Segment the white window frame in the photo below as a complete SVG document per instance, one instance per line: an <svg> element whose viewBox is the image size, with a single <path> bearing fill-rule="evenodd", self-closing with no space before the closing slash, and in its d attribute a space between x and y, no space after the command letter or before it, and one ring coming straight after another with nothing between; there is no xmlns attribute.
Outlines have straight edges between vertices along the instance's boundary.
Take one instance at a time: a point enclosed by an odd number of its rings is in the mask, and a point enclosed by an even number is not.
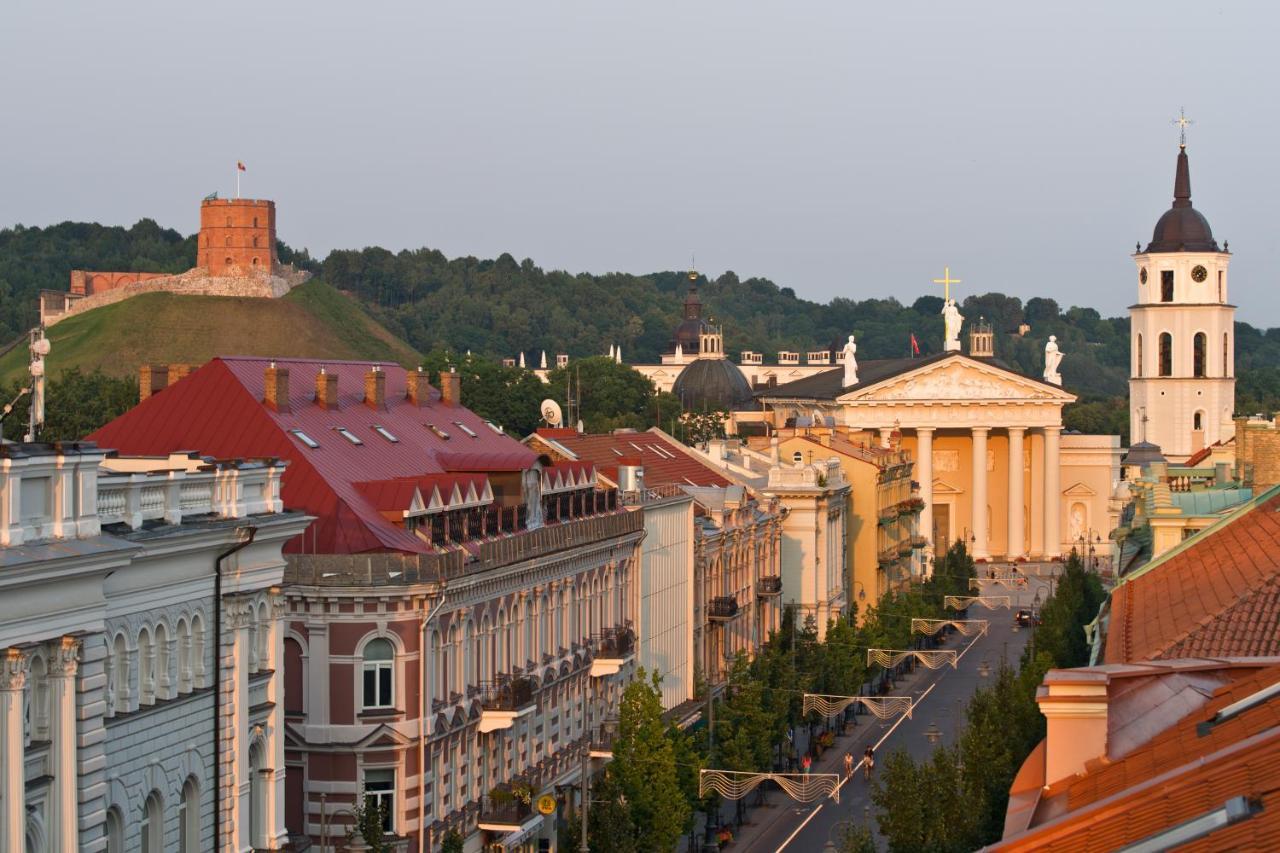
<svg viewBox="0 0 1280 853"><path fill-rule="evenodd" d="M384 834L395 834L397 825L396 804L396 785L397 769L393 767L366 767L363 772L362 781L362 789L365 808L369 808L371 799L375 808L381 808L382 803L386 803L386 822L383 827ZM389 775L390 779L371 782L370 778L371 774Z"/></svg>
<svg viewBox="0 0 1280 853"><path fill-rule="evenodd" d="M395 674L396 652L395 644L388 638L379 636L369 640L361 650L361 661L360 694L362 710L383 710L395 707L396 689L396 679ZM379 641L385 642L391 649L391 659L367 659L369 647ZM368 702L368 676L373 673L374 704ZM383 686L381 673L387 672L386 697L381 696ZM385 703L380 702L385 698Z"/></svg>

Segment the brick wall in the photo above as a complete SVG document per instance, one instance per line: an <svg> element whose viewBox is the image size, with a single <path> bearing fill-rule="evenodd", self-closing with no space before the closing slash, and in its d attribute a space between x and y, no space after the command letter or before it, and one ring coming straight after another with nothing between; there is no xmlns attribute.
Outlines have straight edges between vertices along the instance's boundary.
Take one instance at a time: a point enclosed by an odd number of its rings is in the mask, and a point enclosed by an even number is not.
<svg viewBox="0 0 1280 853"><path fill-rule="evenodd" d="M144 281L170 277L170 273L132 272L103 272L79 270L72 270L70 277L70 292L82 296L90 296L107 292Z"/></svg>
<svg viewBox="0 0 1280 853"><path fill-rule="evenodd" d="M1255 495L1280 482L1280 431L1275 420L1260 421L1241 418L1236 420L1236 478L1253 486Z"/></svg>
<svg viewBox="0 0 1280 853"><path fill-rule="evenodd" d="M198 241L197 266L216 276L245 274L257 270L272 272L277 267L275 209L274 202L266 200L236 199L210 199L203 202L201 208L201 226Z"/></svg>

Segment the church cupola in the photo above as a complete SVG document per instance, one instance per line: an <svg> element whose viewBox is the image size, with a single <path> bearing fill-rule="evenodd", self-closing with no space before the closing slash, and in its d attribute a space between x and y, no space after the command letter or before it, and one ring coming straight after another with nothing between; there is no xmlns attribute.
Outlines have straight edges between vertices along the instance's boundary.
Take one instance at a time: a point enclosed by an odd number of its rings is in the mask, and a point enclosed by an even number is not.
<svg viewBox="0 0 1280 853"><path fill-rule="evenodd" d="M1174 198L1171 208L1160 217L1154 229L1152 240L1146 249L1146 253L1180 252L1220 252L1206 217L1192 207L1188 159L1185 143L1179 146L1175 175Z"/></svg>
<svg viewBox="0 0 1280 853"><path fill-rule="evenodd" d="M691 270L687 273L688 289L683 305L683 315L681 323L676 327L668 352L674 353L679 348L685 355L702 351L700 336L708 328L702 317L703 306L698 294L697 285L699 275L696 270Z"/></svg>
<svg viewBox="0 0 1280 853"><path fill-rule="evenodd" d="M971 327L970 336L970 356L976 358L994 358L994 334L992 325L986 321L984 317L980 317L978 321Z"/></svg>

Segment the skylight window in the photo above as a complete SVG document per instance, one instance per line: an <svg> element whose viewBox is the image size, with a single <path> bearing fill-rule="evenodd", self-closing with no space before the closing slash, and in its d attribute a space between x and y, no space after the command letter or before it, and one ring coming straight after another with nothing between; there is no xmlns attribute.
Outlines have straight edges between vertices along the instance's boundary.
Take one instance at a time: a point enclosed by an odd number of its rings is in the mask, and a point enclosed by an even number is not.
<svg viewBox="0 0 1280 853"><path fill-rule="evenodd" d="M303 444L312 449L319 448L319 443L314 440L300 429L293 429L289 431L303 443Z"/></svg>
<svg viewBox="0 0 1280 853"><path fill-rule="evenodd" d="M451 434L431 423L425 424L435 435L443 440L449 440Z"/></svg>
<svg viewBox="0 0 1280 853"><path fill-rule="evenodd" d="M362 445L363 441L348 429L344 427L335 427L335 430L344 438L354 445Z"/></svg>
<svg viewBox="0 0 1280 853"><path fill-rule="evenodd" d="M466 434L472 438L478 438L478 435L470 428L461 422L454 421L454 425L456 426Z"/></svg>
<svg viewBox="0 0 1280 853"><path fill-rule="evenodd" d="M399 439L385 428L379 425L374 425L373 429L382 437L392 443L398 443Z"/></svg>
<svg viewBox="0 0 1280 853"><path fill-rule="evenodd" d="M502 435L506 434L502 427L496 425L490 421L485 421L486 425L496 433Z"/></svg>
<svg viewBox="0 0 1280 853"><path fill-rule="evenodd" d="M616 455L620 457L624 455L621 451L616 448L611 448L612 452Z"/></svg>

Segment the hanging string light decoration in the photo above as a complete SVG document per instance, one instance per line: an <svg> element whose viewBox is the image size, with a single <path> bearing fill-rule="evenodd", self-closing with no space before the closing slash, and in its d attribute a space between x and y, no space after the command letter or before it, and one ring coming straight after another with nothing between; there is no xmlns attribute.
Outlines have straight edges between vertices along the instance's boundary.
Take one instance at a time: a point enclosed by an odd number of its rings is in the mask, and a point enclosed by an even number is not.
<svg viewBox="0 0 1280 853"><path fill-rule="evenodd" d="M990 609L996 609L1002 607L1006 609L1011 609L1011 596L961 596L949 595L944 597L944 607L949 607L958 610L963 610L974 604L980 605Z"/></svg>
<svg viewBox="0 0 1280 853"><path fill-rule="evenodd" d="M913 657L929 669L937 669L949 663L954 668L958 668L958 659L957 652L953 650L899 650L877 649L867 649L867 665L877 664L885 668L891 668L905 660Z"/></svg>
<svg viewBox="0 0 1280 853"><path fill-rule="evenodd" d="M857 703L862 705L881 720L904 714L910 719L914 706L914 700L908 696L867 697L863 696L842 696L805 693L802 699L802 713L817 712L822 716L831 717L841 713L852 704Z"/></svg>
<svg viewBox="0 0 1280 853"><path fill-rule="evenodd" d="M946 626L950 626L963 636L986 636L988 629L988 620L957 620L912 618L912 631L927 635L933 635Z"/></svg>
<svg viewBox="0 0 1280 853"><path fill-rule="evenodd" d="M704 769L699 771L699 797L705 797L709 791L714 791L727 800L740 800L765 781L775 781L787 795L800 802L811 802L828 796L839 804L840 775L836 774L764 773L757 773L711 769Z"/></svg>

